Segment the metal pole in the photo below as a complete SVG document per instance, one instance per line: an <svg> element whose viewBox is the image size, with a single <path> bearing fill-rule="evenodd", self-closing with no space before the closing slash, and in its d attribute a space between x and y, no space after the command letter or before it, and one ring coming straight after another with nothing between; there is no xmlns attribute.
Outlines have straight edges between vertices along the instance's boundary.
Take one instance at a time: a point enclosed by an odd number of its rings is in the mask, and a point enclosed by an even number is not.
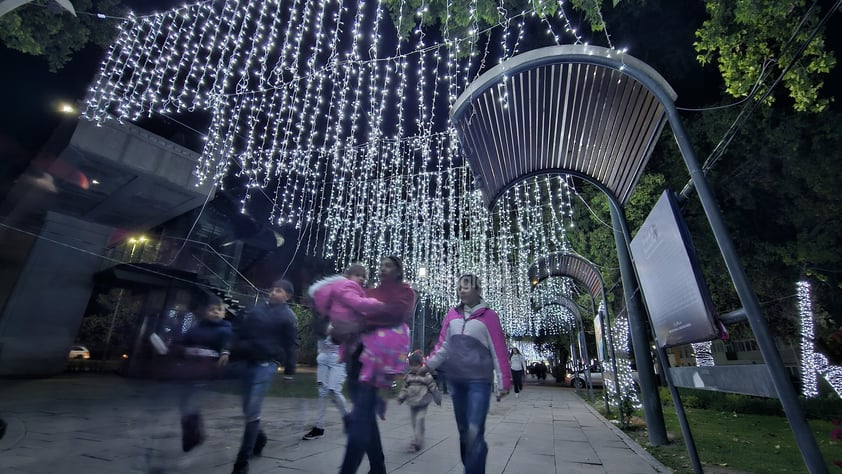
<svg viewBox="0 0 842 474"><path fill-rule="evenodd" d="M606 193L609 198L609 203L617 250L623 289L625 296L634 356L637 369L644 411L648 430L649 443L656 446L668 444L660 397L649 350L649 336L644 318L636 279L628 245L629 238L624 216L613 198Z"/></svg>
<svg viewBox="0 0 842 474"><path fill-rule="evenodd" d="M713 194L697 161L688 137L674 107L666 107L671 127L712 230L739 298L746 313L746 317L754 333L760 350L768 369L774 386L780 399L807 468L810 473L827 473L828 469L800 406L795 390L790 381L782 360L762 314L754 292L742 267Z"/></svg>
<svg viewBox="0 0 842 474"><path fill-rule="evenodd" d="M689 426L680 396L676 387L673 382L667 363L667 356L665 350L656 340L656 350L658 354L658 358L661 364L661 369L667 382L685 443L693 468L694 474L699 474L703 473L701 463L691 430Z"/></svg>

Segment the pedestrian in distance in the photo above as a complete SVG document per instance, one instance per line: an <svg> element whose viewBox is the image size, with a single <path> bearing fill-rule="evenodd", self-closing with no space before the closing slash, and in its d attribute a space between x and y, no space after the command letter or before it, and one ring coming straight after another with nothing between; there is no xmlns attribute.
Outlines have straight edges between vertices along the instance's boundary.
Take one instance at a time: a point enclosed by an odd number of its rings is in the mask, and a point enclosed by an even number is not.
<svg viewBox="0 0 842 474"><path fill-rule="evenodd" d="M512 348L510 352L510 363L514 390L516 399L519 395L519 392L523 390L523 382L527 367L524 359L518 348Z"/></svg>
<svg viewBox="0 0 842 474"><path fill-rule="evenodd" d="M444 320L437 344L425 362L429 371L444 367L447 374L448 388L453 405L460 441L460 452L465 474L477 474L485 472L488 448L484 438L485 423L495 382L498 388L497 399L507 395L512 385L511 372L505 338L497 313L487 306L481 295L481 286L478 277L472 274L464 274L458 280L457 292L461 302L450 310Z"/></svg>
<svg viewBox="0 0 842 474"><path fill-rule="evenodd" d="M441 405L442 397L435 380L429 371L422 371L423 357L420 351L414 351L408 358L409 369L404 379L403 386L397 398L399 404L405 403L409 406L414 437L410 447L410 452L418 452L423 448L425 435L425 419L428 407L431 402Z"/></svg>
<svg viewBox="0 0 842 474"><path fill-rule="evenodd" d="M239 325L236 341L231 355L240 359L237 363L232 363L234 373L240 378L242 393L242 407L245 418L245 426L243 436L232 474L247 474L249 469L249 461L252 456L260 456L268 440L260 426L260 422L263 400L274 376L278 371L279 363L283 363L285 380L294 376L296 364L297 319L288 304L294 294L294 287L290 281L282 279L274 282L269 290L267 299L246 310Z"/></svg>

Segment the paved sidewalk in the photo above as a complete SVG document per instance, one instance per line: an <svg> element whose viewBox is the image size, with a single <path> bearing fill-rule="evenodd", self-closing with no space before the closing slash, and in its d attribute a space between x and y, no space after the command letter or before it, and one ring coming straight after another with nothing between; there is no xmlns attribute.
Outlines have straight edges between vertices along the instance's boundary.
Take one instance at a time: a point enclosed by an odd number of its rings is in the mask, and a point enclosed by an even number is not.
<svg viewBox="0 0 842 474"><path fill-rule="evenodd" d="M6 435L0 442L0 472L9 474L74 473L230 473L242 431L238 396L211 392L201 395L208 441L186 455L180 451L180 426L172 385L120 378L116 376L79 374L34 380L0 380L0 415L9 423ZM529 385L519 398L511 396L498 403L493 401L487 422L488 462L487 473L644 473L671 472L582 401L572 389L548 386ZM345 441L338 412L331 406L327 417L326 436L317 440L301 441L315 418L316 399L268 398L265 403L263 420L269 439L263 457L251 461L251 473L336 473L341 463ZM409 453L412 432L408 409L390 400L385 420L380 423L388 472L404 474L462 473L457 433L450 400L445 395L442 407L432 406L428 412L426 445L420 453ZM358 472L368 472L366 460Z"/></svg>

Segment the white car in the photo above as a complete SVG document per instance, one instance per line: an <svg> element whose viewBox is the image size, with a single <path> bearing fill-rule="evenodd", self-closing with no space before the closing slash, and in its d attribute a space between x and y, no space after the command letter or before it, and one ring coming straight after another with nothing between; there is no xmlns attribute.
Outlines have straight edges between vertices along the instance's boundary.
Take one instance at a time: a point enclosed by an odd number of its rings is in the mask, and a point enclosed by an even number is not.
<svg viewBox="0 0 842 474"><path fill-rule="evenodd" d="M75 345L70 348L68 359L71 360L78 360L83 359L85 360L90 359L90 351L84 346L79 345Z"/></svg>
<svg viewBox="0 0 842 474"><path fill-rule="evenodd" d="M565 379L565 385L580 389L586 387L586 380L584 370L580 370L573 373L568 373ZM603 371L601 365L595 365L590 368L590 380L593 387L603 387Z"/></svg>

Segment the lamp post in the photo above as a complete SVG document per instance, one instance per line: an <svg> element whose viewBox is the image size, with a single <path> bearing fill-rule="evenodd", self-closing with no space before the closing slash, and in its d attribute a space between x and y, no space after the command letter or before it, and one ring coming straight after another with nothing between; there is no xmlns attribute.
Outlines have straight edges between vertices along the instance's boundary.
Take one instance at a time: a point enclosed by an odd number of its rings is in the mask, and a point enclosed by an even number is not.
<svg viewBox="0 0 842 474"><path fill-rule="evenodd" d="M426 305L420 297L419 299L421 314L420 336L419 347L423 353L426 353L426 349L425 345L426 341L425 337L426 319ZM426 267L418 267L418 278L425 278L427 274L427 271Z"/></svg>
<svg viewBox="0 0 842 474"><path fill-rule="evenodd" d="M140 236L136 238L132 237L128 239L128 243L132 244L131 250L129 258L129 262L133 262L133 257L136 249L139 244L144 244L148 239L144 236ZM141 258L142 256L142 250L141 252Z"/></svg>

